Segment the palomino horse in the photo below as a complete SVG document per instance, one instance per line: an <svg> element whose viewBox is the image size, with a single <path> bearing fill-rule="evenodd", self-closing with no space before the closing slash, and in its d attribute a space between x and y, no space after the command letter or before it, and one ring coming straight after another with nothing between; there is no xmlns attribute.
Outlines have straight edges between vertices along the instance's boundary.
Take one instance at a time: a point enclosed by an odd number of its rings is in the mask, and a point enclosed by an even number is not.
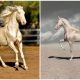
<svg viewBox="0 0 80 80"><path fill-rule="evenodd" d="M26 24L25 13L22 6L15 6L13 7L7 6L5 10L1 13L1 17L4 19L5 25L4 27L0 28L0 45L7 45L15 52L16 56L16 60L15 67L19 68L17 67L19 66L18 55L19 51L20 52L21 57L23 61L24 68L27 70L28 68L25 61L24 56L22 49L23 48L22 43L22 35L19 29L19 25L18 22L19 22L23 25L25 25ZM1 61L3 66L6 67L6 65L2 59L0 55L0 59ZM16 43L16 45L17 45L19 50L18 51L14 43Z"/></svg>
<svg viewBox="0 0 80 80"><path fill-rule="evenodd" d="M62 27L63 27L64 31L64 40L65 38L68 42L70 47L70 53L72 53L72 48L73 42L78 41L80 41L80 30L72 26L67 19L63 18L62 18L58 16L58 21L55 28L58 29ZM70 59L71 61L73 57L72 54Z"/></svg>

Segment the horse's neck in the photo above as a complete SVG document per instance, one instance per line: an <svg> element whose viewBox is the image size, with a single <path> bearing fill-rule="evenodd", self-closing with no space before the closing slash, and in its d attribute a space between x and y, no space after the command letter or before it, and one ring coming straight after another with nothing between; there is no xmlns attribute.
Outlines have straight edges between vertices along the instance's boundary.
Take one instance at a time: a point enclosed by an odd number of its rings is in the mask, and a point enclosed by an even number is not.
<svg viewBox="0 0 80 80"><path fill-rule="evenodd" d="M74 31L78 32L79 30L71 25L72 24L67 24L63 25L63 26L65 33L69 33L73 31Z"/></svg>
<svg viewBox="0 0 80 80"><path fill-rule="evenodd" d="M16 19L16 14L13 14L8 17L6 17L5 22L6 25L4 26L9 30L16 30L18 27L18 23Z"/></svg>
<svg viewBox="0 0 80 80"><path fill-rule="evenodd" d="M68 32L72 27L71 28L70 24L64 24L63 27L65 32Z"/></svg>

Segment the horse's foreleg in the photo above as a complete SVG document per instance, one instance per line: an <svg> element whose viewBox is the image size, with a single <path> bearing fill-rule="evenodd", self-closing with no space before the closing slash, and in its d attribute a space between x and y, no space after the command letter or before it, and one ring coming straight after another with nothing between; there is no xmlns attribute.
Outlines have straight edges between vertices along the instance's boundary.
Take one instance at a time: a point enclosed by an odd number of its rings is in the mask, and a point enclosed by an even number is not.
<svg viewBox="0 0 80 80"><path fill-rule="evenodd" d="M23 48L22 42L18 43L19 50L21 55L22 60L23 60L24 67L27 71L28 67L25 60L22 48Z"/></svg>
<svg viewBox="0 0 80 80"><path fill-rule="evenodd" d="M64 39L63 39L59 41L59 44L62 49L65 50L65 49L61 43L64 42Z"/></svg>
<svg viewBox="0 0 80 80"><path fill-rule="evenodd" d="M2 64L3 67L7 67L7 66L2 59L0 55L0 60Z"/></svg>
<svg viewBox="0 0 80 80"><path fill-rule="evenodd" d="M9 45L11 48L12 50L13 48L13 50L16 54L16 60L15 67L17 68L19 66L18 55L18 51L15 46L13 42L10 42Z"/></svg>
<svg viewBox="0 0 80 80"><path fill-rule="evenodd" d="M73 42L72 41L68 41L70 48L71 57L70 59L71 61L73 57L72 52Z"/></svg>
<svg viewBox="0 0 80 80"><path fill-rule="evenodd" d="M70 48L70 53L72 53L72 42L70 41L68 41Z"/></svg>

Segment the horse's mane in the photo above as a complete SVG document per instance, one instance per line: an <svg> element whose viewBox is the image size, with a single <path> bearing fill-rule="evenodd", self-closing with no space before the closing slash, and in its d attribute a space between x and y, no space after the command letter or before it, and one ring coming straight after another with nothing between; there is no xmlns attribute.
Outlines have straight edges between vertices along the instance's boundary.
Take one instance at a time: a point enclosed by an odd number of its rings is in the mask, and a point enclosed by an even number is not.
<svg viewBox="0 0 80 80"><path fill-rule="evenodd" d="M5 7L5 9L1 12L0 17L1 18L3 19L4 23L4 24L9 22L10 21L10 17L13 13L14 12L18 10L16 9L22 8L22 6L18 6L14 5L15 6L9 6Z"/></svg>
<svg viewBox="0 0 80 80"><path fill-rule="evenodd" d="M11 12L9 8L12 6L8 6L1 12L0 16L3 17L7 15L11 14Z"/></svg>
<svg viewBox="0 0 80 80"><path fill-rule="evenodd" d="M63 18L62 18L65 22L66 20L66 23L71 25L73 27L71 28L77 31L80 31L79 26L75 26L75 25L70 23L67 19Z"/></svg>
<svg viewBox="0 0 80 80"><path fill-rule="evenodd" d="M60 18L68 24L70 24L70 23L67 19L63 18Z"/></svg>
<svg viewBox="0 0 80 80"><path fill-rule="evenodd" d="M24 8L22 6L18 6L14 5L15 6L8 6L1 12L0 16L3 17L7 16L16 10L19 8ZM16 9L16 8L17 8L17 9Z"/></svg>

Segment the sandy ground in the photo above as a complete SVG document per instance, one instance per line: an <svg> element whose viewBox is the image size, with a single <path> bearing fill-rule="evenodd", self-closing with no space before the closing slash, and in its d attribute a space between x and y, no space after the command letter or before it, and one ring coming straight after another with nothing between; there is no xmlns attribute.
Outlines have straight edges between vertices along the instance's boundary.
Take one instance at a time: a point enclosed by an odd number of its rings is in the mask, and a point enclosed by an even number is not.
<svg viewBox="0 0 80 80"><path fill-rule="evenodd" d="M65 51L61 49L58 43L54 43L52 44L42 44L41 49L41 63L42 61L41 66L41 78L42 78L46 79L45 78L49 79L53 78L54 79L79 79L80 78L80 43L75 43L74 45L72 55L73 53L74 59L71 61L66 58L69 58L71 55L69 51L69 47L67 43L63 43L64 47L65 47ZM51 56L60 57L58 58L47 58L49 57ZM78 57L79 57L79 58L75 58Z"/></svg>
<svg viewBox="0 0 80 80"><path fill-rule="evenodd" d="M6 63L8 66L7 68L3 68L0 63L0 78L4 79L7 78L14 79L12 78L16 79L14 78L19 79L26 78L24 79L28 78L33 79L37 78L38 80L39 76L39 47L37 46L26 46L25 44L23 49L26 61L27 64L29 68L30 69L26 71L21 67L20 66L18 71L15 70L14 66L15 58L15 54L14 53L10 48L6 47L1 47L0 50L0 55L1 55L3 59ZM19 58L20 60L20 64L22 62L21 58Z"/></svg>

